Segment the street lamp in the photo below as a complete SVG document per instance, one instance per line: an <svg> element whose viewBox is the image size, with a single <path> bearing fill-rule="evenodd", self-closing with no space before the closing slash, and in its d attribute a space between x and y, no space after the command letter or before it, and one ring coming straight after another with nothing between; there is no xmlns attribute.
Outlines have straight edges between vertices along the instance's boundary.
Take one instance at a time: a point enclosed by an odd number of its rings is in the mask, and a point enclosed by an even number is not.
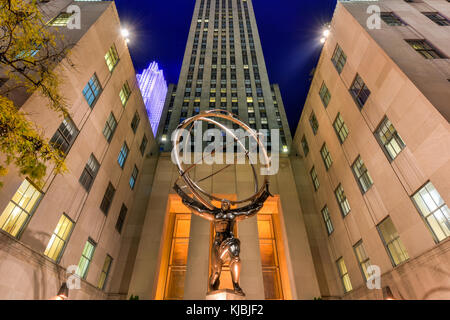
<svg viewBox="0 0 450 320"><path fill-rule="evenodd" d="M61 286L59 290L57 295L51 298L50 300L68 300L69 294L69 289L66 282L64 282Z"/></svg>

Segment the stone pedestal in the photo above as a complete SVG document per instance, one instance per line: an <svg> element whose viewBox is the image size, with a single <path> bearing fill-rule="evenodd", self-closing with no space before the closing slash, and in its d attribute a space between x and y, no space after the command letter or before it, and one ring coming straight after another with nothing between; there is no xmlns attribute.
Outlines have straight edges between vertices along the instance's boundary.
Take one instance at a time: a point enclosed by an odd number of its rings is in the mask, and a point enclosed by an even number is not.
<svg viewBox="0 0 450 320"><path fill-rule="evenodd" d="M206 296L206 300L245 300L245 296L243 296L236 294L233 290L225 289L224 290L220 290L209 292Z"/></svg>

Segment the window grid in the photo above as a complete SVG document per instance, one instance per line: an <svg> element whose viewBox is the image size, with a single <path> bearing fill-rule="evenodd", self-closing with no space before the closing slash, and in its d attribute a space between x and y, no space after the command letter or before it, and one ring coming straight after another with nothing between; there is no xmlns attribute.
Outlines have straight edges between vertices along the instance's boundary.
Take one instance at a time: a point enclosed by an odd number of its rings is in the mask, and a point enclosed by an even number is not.
<svg viewBox="0 0 450 320"><path fill-rule="evenodd" d="M441 242L450 236L450 210L432 183L428 182L427 184L414 194L412 198L418 210L421 214L437 242Z"/></svg>
<svg viewBox="0 0 450 320"><path fill-rule="evenodd" d="M113 71L119 60L119 58L115 44L113 44L106 54L105 56L105 60L109 70L111 72Z"/></svg>
<svg viewBox="0 0 450 320"><path fill-rule="evenodd" d="M351 291L352 290L352 286L348 272L343 257L342 257L337 260L337 265L339 273L344 289L345 293L347 293Z"/></svg>
<svg viewBox="0 0 450 320"><path fill-rule="evenodd" d="M392 26L405 26L406 24L396 15L392 12L381 12L381 18L387 25Z"/></svg>
<svg viewBox="0 0 450 320"><path fill-rule="evenodd" d="M19 237L38 205L43 194L27 180L24 180L0 216L0 228L15 237Z"/></svg>
<svg viewBox="0 0 450 320"><path fill-rule="evenodd" d="M79 276L83 279L86 279L88 271L91 261L93 257L96 246L96 244L93 240L89 238L84 247L78 266L76 273Z"/></svg>
<svg viewBox="0 0 450 320"><path fill-rule="evenodd" d="M333 55L332 57L332 61L335 67L339 74L341 73L345 65L347 60L347 56L346 55L343 51L341 47L338 45L337 45Z"/></svg>
<svg viewBox="0 0 450 320"><path fill-rule="evenodd" d="M308 143L306 139L306 136L304 135L301 141L302 146L305 157L308 155L309 151L309 147Z"/></svg>
<svg viewBox="0 0 450 320"><path fill-rule="evenodd" d="M326 206L322 209L321 213L324 220L328 235L331 235L334 230L334 225L333 227L332 221L330 216L329 211L327 206Z"/></svg>
<svg viewBox="0 0 450 320"><path fill-rule="evenodd" d="M73 13L62 12L58 14L58 16L53 19L49 22L48 23L49 26L58 27L66 27L71 20L73 15Z"/></svg>
<svg viewBox="0 0 450 320"><path fill-rule="evenodd" d="M110 208L116 191L114 187L111 183L109 183L104 195L103 199L100 206L101 211L107 216Z"/></svg>
<svg viewBox="0 0 450 320"><path fill-rule="evenodd" d="M129 98L131 94L131 90L129 86L128 81L126 81L123 86L119 94L120 98L121 101L123 106L125 107Z"/></svg>
<svg viewBox="0 0 450 320"><path fill-rule="evenodd" d="M356 178L361 189L363 193L365 193L370 189L373 184L373 181L369 173L367 168L362 160L363 159L359 156L353 165L353 170Z"/></svg>
<svg viewBox="0 0 450 320"><path fill-rule="evenodd" d="M422 12L423 14L438 25L441 26L450 26L450 21L445 17L439 13L437 12Z"/></svg>
<svg viewBox="0 0 450 320"><path fill-rule="evenodd" d="M106 285L107 280L109 275L112 263L113 260L111 256L107 254L102 269L99 280L98 284L98 288L101 290L104 290Z"/></svg>
<svg viewBox="0 0 450 320"><path fill-rule="evenodd" d="M133 190L135 186L139 171L137 167L135 165L132 173L132 174L130 178L129 184L131 189Z"/></svg>
<svg viewBox="0 0 450 320"><path fill-rule="evenodd" d="M129 152L129 149L126 143L125 141L119 153L118 159L118 163L121 168L123 169Z"/></svg>
<svg viewBox="0 0 450 320"><path fill-rule="evenodd" d="M79 180L80 184L84 187L87 192L89 192L95 179L99 169L100 165L93 154L92 153L87 163Z"/></svg>
<svg viewBox="0 0 450 320"><path fill-rule="evenodd" d="M338 113L333 125L336 133L338 137L341 144L343 144L348 136L349 132L349 131L340 113Z"/></svg>
<svg viewBox="0 0 450 320"><path fill-rule="evenodd" d="M123 203L120 211L119 216L117 220L116 225L115 227L117 231L121 234L124 224L128 209L127 208Z"/></svg>
<svg viewBox="0 0 450 320"><path fill-rule="evenodd" d="M311 127L313 131L314 135L316 135L319 128L319 124L315 115L313 111L312 113L309 120Z"/></svg>
<svg viewBox="0 0 450 320"><path fill-rule="evenodd" d="M395 160L398 155L406 146L402 139L399 135L395 128L388 118L385 118L376 131L376 136L391 160Z"/></svg>
<svg viewBox="0 0 450 320"><path fill-rule="evenodd" d="M333 161L330 153L325 143L321 149L321 155L325 165L327 171L329 170L332 165Z"/></svg>
<svg viewBox="0 0 450 320"><path fill-rule="evenodd" d="M50 141L50 144L55 148L59 150L66 156L78 135L79 131L73 122L70 118L65 118Z"/></svg>
<svg viewBox="0 0 450 320"><path fill-rule="evenodd" d="M369 275L367 270L370 265L371 265L370 260L365 250L361 239L354 247L355 254L357 258L359 265L360 268L364 278L367 281L369 279L370 275Z"/></svg>
<svg viewBox="0 0 450 320"><path fill-rule="evenodd" d="M310 172L310 175L312 179L313 185L316 192L319 189L320 185L316 170L315 171L315 167L313 167Z"/></svg>
<svg viewBox="0 0 450 320"><path fill-rule="evenodd" d="M57 262L59 262L61 256L73 229L74 223L66 214L63 214L58 223L50 240L44 253L44 255Z"/></svg>
<svg viewBox="0 0 450 320"><path fill-rule="evenodd" d="M443 56L425 40L406 40L407 43L417 52L427 59L437 59L444 58L444 56Z"/></svg>
<svg viewBox="0 0 450 320"><path fill-rule="evenodd" d="M134 133L136 133L137 130L140 122L140 118L138 112L136 111L131 123L131 127Z"/></svg>
<svg viewBox="0 0 450 320"><path fill-rule="evenodd" d="M102 91L102 88L100 84L96 74L94 74L88 82L83 91L83 94L89 106L92 108L100 95Z"/></svg>
<svg viewBox="0 0 450 320"><path fill-rule="evenodd" d="M344 217L348 215L351 210L351 208L347 199L343 188L341 184L340 184L335 191L335 193L339 206Z"/></svg>
<svg viewBox="0 0 450 320"><path fill-rule="evenodd" d="M370 91L360 76L357 74L353 83L350 89L350 92L355 101L359 107L361 109L362 109L369 97L371 93Z"/></svg>
<svg viewBox="0 0 450 320"><path fill-rule="evenodd" d="M112 112L111 113L109 117L106 122L103 132L103 134L108 142L111 142L117 126L117 121Z"/></svg>
<svg viewBox="0 0 450 320"><path fill-rule="evenodd" d="M148 140L145 134L144 134L140 147L140 152L142 156L144 155L148 142Z"/></svg>
<svg viewBox="0 0 450 320"><path fill-rule="evenodd" d="M324 106L327 107L331 99L331 94L326 85L324 81L323 83L319 93L321 99Z"/></svg>
<svg viewBox="0 0 450 320"><path fill-rule="evenodd" d="M409 256L405 248L402 243L395 227L390 217L387 217L384 221L380 223L377 227L386 249L391 259L393 266L396 266L405 261L409 259Z"/></svg>

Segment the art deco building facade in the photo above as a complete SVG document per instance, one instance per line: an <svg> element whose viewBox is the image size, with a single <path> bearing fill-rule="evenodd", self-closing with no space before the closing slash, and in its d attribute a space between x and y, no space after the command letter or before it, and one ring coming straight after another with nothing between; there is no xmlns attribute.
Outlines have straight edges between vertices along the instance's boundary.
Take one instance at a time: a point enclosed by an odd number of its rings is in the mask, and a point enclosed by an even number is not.
<svg viewBox="0 0 450 320"><path fill-rule="evenodd" d="M55 68L64 80L61 90L67 100L71 117L63 120L44 105L48 102L37 93L28 96L22 95L15 101L35 124L42 129L46 137L65 153L68 172L55 176L50 167L43 187L39 188L26 177L20 176L16 168L10 166L8 175L2 178L3 186L0 191L0 299L47 299L56 295L61 285L72 273L71 266L78 266L78 275L81 279L81 288L70 290L69 299L102 299L115 298L109 292L119 292L120 282L127 264L127 257L132 255L134 237L139 236L139 204L144 202L138 191L140 184L145 182L144 161L148 161L154 141L144 104L137 85L135 73L125 40L120 34L120 21L113 2L53 1L40 6L51 27L63 34L68 43L75 44L71 51L71 59L74 69L64 60ZM81 14L81 29L66 29L70 15L65 12L68 5L79 6Z"/></svg>
<svg viewBox="0 0 450 320"><path fill-rule="evenodd" d="M156 136L159 125L165 102L168 90L163 71L159 69L159 65L155 62L152 62L147 69L146 69L140 74L136 75L142 95L145 103L153 134Z"/></svg>
<svg viewBox="0 0 450 320"><path fill-rule="evenodd" d="M382 299L382 290L369 290L365 281L370 277L369 266L375 265L381 268L381 286L390 288L396 299L450 299L450 213L447 205L450 201L450 81L450 3L446 1L401 1L385 0L374 3L351 1L338 3L331 26L331 32L320 58L294 141L297 157L292 157L301 202L318 279L322 296L342 297L346 299ZM380 29L369 29L367 7L374 4L381 9Z"/></svg>
<svg viewBox="0 0 450 320"><path fill-rule="evenodd" d="M218 109L226 110L236 115L255 129L280 129L280 149L286 151L292 140L279 88L275 85L271 85L269 81L255 17L251 1L223 0L197 0L191 25L178 84L172 88L167 98L157 139L161 146L161 150L166 152L171 150L171 134L182 121L203 111Z"/></svg>

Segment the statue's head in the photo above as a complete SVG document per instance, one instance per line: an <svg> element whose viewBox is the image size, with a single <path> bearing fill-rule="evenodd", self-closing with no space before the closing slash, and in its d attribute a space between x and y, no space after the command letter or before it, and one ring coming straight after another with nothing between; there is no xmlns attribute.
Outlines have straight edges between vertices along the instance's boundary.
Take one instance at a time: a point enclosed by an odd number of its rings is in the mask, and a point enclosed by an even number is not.
<svg viewBox="0 0 450 320"><path fill-rule="evenodd" d="M229 200L224 200L226 199L222 200L221 205L221 209L222 211L226 211L230 210L231 206L231 204Z"/></svg>

